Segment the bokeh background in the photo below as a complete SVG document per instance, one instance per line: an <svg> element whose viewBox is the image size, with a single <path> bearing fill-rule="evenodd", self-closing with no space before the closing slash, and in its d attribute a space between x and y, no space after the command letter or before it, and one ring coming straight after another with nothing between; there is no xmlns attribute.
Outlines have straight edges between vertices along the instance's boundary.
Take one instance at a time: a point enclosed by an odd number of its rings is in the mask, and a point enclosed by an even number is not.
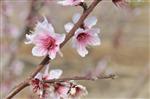
<svg viewBox="0 0 150 99"><path fill-rule="evenodd" d="M98 22L96 26L101 29L101 33L99 34L102 43L101 46L92 47L88 47L89 53L85 58L81 58L77 53L76 50L71 47L71 42L69 41L62 49L63 55L63 59L59 56L51 62L51 69L59 68L64 70L63 77L69 77L77 75L82 75L91 69L93 69L97 66L98 62L106 62L102 65L107 65L106 73L113 73L117 75L116 79L112 80L112 79L92 81L77 81L81 84L87 87L89 94L81 99L150 99L149 80L149 50L149 35L150 2L149 0L128 0L129 2L130 8L124 9L119 9L109 0L103 0L94 10L89 16L95 16L98 18ZM25 37L25 33L29 33L29 30L32 30L36 22L42 19L42 16L46 16L53 25L55 27L55 31L59 33L66 33L64 29L64 24L71 21L72 16L76 13L82 13L81 7L63 7L57 4L56 5L56 0L45 0L44 2L41 0L0 0L1 13L1 23L0 27L1 31L0 40L1 56L0 60L1 66L1 73L0 71L1 79L1 96L2 98L17 84L28 76L34 69L37 64L39 64L43 57L36 57L32 56L31 52L33 45L24 45ZM31 88L26 88L18 94L14 99L36 99L32 92L28 90ZM89 4L90 4L92 0L84 0ZM31 1L35 1L34 3Z"/></svg>

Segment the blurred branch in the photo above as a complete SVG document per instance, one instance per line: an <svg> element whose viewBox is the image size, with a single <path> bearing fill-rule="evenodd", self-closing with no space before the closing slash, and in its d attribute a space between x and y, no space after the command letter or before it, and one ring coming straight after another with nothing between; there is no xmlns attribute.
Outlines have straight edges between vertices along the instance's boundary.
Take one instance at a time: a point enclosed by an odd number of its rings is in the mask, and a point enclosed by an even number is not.
<svg viewBox="0 0 150 99"><path fill-rule="evenodd" d="M140 74L139 72L138 79L136 82L136 85L134 82L133 87L131 91L129 91L129 93L128 97L131 98L136 98L139 92L140 90L141 92L141 89L145 86L143 86L149 79L148 80L149 75L150 74L148 74L150 69L150 65L146 65L142 71Z"/></svg>
<svg viewBox="0 0 150 99"><path fill-rule="evenodd" d="M50 83L59 82L63 82L73 80L90 80L94 81L92 80L103 79L110 79L108 78L114 79L115 77L114 73L113 75L112 73L111 75L99 76L97 78L93 77L95 78L91 77L84 76L82 77L83 76L78 76L66 78L55 79L43 81L46 83Z"/></svg>
<svg viewBox="0 0 150 99"><path fill-rule="evenodd" d="M17 47L18 49L24 39L25 34L28 33L29 33L29 32L31 28L32 20L30 20L34 17L38 16L39 12L39 10L43 7L44 3L45 2L40 2L37 0L32 0L31 2L31 6L29 14L26 19L27 24L26 22L24 29L22 31L21 35L18 35L20 36L16 39L14 40L16 41L12 42L11 47L15 47L15 49L11 50L10 53L10 57L6 65L6 66L10 66L15 59L16 59L17 49ZM9 20L8 15L7 18L6 16L7 20Z"/></svg>
<svg viewBox="0 0 150 99"><path fill-rule="evenodd" d="M11 91L13 92L9 93L7 97L6 98L6 99L10 99L18 93L27 86L28 86L28 81L29 81L36 76L37 73L43 69L45 65L49 63L50 58L48 56L48 54L36 68L30 76L30 77L23 82L17 86L18 87L13 90ZM74 34L77 29L81 26L83 22L86 18L93 10L100 1L103 1L101 0L94 0L87 10L84 12L78 21L67 35L64 41L60 46L61 49L70 39Z"/></svg>

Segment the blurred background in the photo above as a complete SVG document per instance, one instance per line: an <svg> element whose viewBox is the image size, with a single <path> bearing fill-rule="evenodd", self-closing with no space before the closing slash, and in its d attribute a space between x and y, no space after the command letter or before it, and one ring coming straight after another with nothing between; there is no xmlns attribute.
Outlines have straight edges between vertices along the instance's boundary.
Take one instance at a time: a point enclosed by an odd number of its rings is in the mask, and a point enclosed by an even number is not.
<svg viewBox="0 0 150 99"><path fill-rule="evenodd" d="M92 81L77 81L81 84L87 87L89 94L81 99L150 99L149 80L149 71L150 67L149 60L149 35L150 2L149 0L128 0L131 8L119 9L113 4L111 0L103 0L94 10L89 16L96 16L98 20L96 27L101 28L101 33L99 34L102 43L101 46L92 47L88 47L89 53L85 58L81 58L77 53L76 50L71 47L71 42L69 41L62 49L63 55L63 59L58 55L56 59L51 62L51 69L61 68L64 72L62 77L69 77L78 75L82 75L91 70L95 68L100 62L100 65L105 67L105 72L109 74L109 73L113 73L117 75L117 78L113 80L112 79ZM43 57L36 57L32 56L31 52L33 45L24 45L25 38L25 34L32 30L35 25L38 21L42 19L42 16L46 16L55 28L56 33L66 33L64 29L64 24L71 21L72 16L76 13L82 13L81 7L63 7L57 4L55 0L2 0L0 5L1 9L0 13L1 17L0 34L0 46L1 54L0 63L1 70L0 74L1 78L1 97L3 97L17 84L21 81L28 77L33 70L34 70L36 65L39 64ZM22 91L16 95L14 99L36 99L34 94L30 91L30 88L26 88ZM92 0L85 0L89 6Z"/></svg>

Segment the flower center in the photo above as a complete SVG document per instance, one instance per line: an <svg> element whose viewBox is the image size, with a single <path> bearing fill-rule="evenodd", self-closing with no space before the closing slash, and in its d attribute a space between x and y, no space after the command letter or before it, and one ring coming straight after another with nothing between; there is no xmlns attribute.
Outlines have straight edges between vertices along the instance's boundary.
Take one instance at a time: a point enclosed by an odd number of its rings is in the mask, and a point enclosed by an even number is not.
<svg viewBox="0 0 150 99"><path fill-rule="evenodd" d="M84 41L90 36L86 33L81 33L77 36L77 40L82 41Z"/></svg>
<svg viewBox="0 0 150 99"><path fill-rule="evenodd" d="M56 42L55 39L54 40L51 36L47 36L49 37L45 38L44 43L44 47L49 50L52 49L57 46L55 43Z"/></svg>

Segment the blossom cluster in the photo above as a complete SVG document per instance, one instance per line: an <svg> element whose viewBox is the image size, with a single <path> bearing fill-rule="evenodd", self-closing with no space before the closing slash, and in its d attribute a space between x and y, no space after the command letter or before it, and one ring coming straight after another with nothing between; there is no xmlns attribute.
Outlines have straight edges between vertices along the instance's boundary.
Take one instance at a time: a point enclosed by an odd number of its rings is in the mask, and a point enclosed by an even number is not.
<svg viewBox="0 0 150 99"><path fill-rule="evenodd" d="M61 56L62 54L60 51L60 45L65 39L65 34L61 34L55 33L54 29L52 25L53 24L48 23L48 21L44 16L44 21L42 22L38 22L34 30L34 31L30 32L33 34L26 34L27 41L26 44L34 44L35 46L32 50L32 54L35 56L44 56L49 55L49 58L53 59L55 58L57 53L60 53ZM75 48L80 56L85 57L88 53L87 46L90 45L96 46L101 44L101 42L99 38L98 33L100 33L100 29L98 28L93 28L94 25L96 25L97 21L96 17L90 17L86 19L85 19L84 23L80 26L80 28L76 30L74 35L72 41L73 48ZM73 22L71 22L67 23L64 27L67 33L69 33L72 28L73 28L74 24L78 22L78 21L81 16L78 12L77 14L74 15L72 19ZM70 5L71 6L75 6L79 5L85 1L83 0L62 0L57 3L66 6ZM121 4L124 4L125 0L112 0L113 3L118 6Z"/></svg>
<svg viewBox="0 0 150 99"><path fill-rule="evenodd" d="M101 41L99 37L100 29L95 27L94 27L98 21L96 17L94 16L89 17L85 18L85 20L81 18L84 21L74 33L70 32L74 27L80 25L76 23L78 23L81 15L80 13L75 13L72 18L72 21L67 23L64 25L64 29L67 33L57 33L54 28L52 24L48 22L47 18L44 15L43 20L43 21L37 23L34 29L28 34L26 34L26 39L25 44L33 44L32 52L33 56L39 56L37 57L48 56L52 60L56 58L57 54L61 56L63 56L62 52L60 51L60 47L68 40L67 35L69 38L68 34L71 34L72 38L72 46L77 52L81 57L85 57L88 53L87 47L92 46L97 46L101 45ZM40 99L73 99L80 98L81 96L85 96L88 93L86 87L76 83L75 80L61 80L60 78L63 72L61 69L54 69L49 71L49 65L47 65L44 73L40 72L38 72L34 78L29 81L30 86L32 91L38 95ZM107 62L106 60L102 60L96 67L95 69L88 71L86 75L85 75L88 79L98 79L99 75L107 72L106 70ZM86 5L85 0L58 0L58 2L57 3L63 6L82 6L83 8L84 14L87 9L88 11L88 6ZM24 67L21 61L14 61L14 62L10 68L10 73L16 76L16 77L20 75L21 74ZM4 29L5 31L10 32L16 33L17 34L13 34L15 39L16 38L20 39L19 30L11 24L7 24L11 22L6 22L6 27L9 27L9 29ZM112 0L113 3L118 7L127 7L127 2L124 0ZM12 13L12 8L11 8L7 5L6 4L3 8L6 10L3 13L5 16L7 20ZM7 90L11 85L10 81L6 81L7 82L2 89ZM35 19L34 16L30 16L26 19L31 22ZM15 49L18 47L16 47L12 49L12 53ZM45 0L44 3L46 3L50 0ZM24 16L24 14L22 14L18 16ZM27 22L28 24L26 25L32 25ZM47 81L53 81L51 82L45 82ZM110 70L108 73L112 72ZM17 68L14 70L12 69Z"/></svg>
<svg viewBox="0 0 150 99"><path fill-rule="evenodd" d="M81 96L83 96L87 94L87 91L85 87L81 85L76 84L75 81L71 80L73 81L58 82L50 83L51 84L43 82L46 80L50 80L57 79L62 75L62 70L58 69L50 70L52 71L48 72L49 68L49 65L47 65L47 66L44 73L38 73L35 77L30 83L31 84L31 88L35 94L36 93L40 98L41 99L46 99L50 97L50 98L55 99L64 99L73 98L77 98Z"/></svg>
<svg viewBox="0 0 150 99"><path fill-rule="evenodd" d="M68 22L68 23L64 25L64 28L67 33L65 34L60 33L56 33L52 24L48 22L47 18L45 16L43 21L37 23L34 29L30 34L26 34L26 39L25 44L33 44L35 45L32 50L32 54L35 56L44 56L48 55L50 59L55 59L56 55L59 54L62 56L60 49L61 44L65 41L66 36L71 30L74 26L79 20L81 16L81 14L77 13L72 17L72 22ZM85 87L76 83L74 80L68 81L49 83L44 82L47 80L50 80L59 79L62 74L62 70L58 69L51 70L49 73L48 69L49 71L49 66L46 66L45 72L43 73L38 73L30 82L31 87L32 91L38 95L41 99L46 99L50 97L53 99L73 99L78 98L87 94L87 91ZM81 26L75 32L72 38L72 47L76 49L77 53L82 57L85 57L88 53L87 47L90 46L97 46L101 44L100 38L99 37L100 29L98 28L94 28L97 22L97 18L94 16L85 19ZM57 3L66 6L77 6L81 5L84 1L85 0L61 0Z"/></svg>
<svg viewBox="0 0 150 99"><path fill-rule="evenodd" d="M35 45L32 50L32 54L35 56L44 56L48 55L50 59L54 59L58 53L62 56L60 49L61 44L65 41L66 35L71 31L74 26L79 20L81 16L81 14L80 13L76 13L72 18L72 22L69 22L64 25L64 28L67 33L65 34L60 33L56 33L52 24L48 22L47 18L45 16L43 21L37 23L34 29L30 34L26 34L26 44L33 44ZM44 73L39 73L31 80L30 84L33 91L35 93L42 99L52 98L53 99L61 99L78 98L87 94L87 92L86 87L83 86L78 84L73 80L67 81L48 83L44 82L47 80L52 80L59 79L63 72L59 69L56 69L49 71L49 66L47 65ZM101 29L93 27L95 26L97 22L97 18L94 16L90 16L92 17L87 17L82 24L75 32L72 38L72 46L77 52L81 57L85 57L88 53L87 47L90 46L97 46L101 44L101 41L99 37L100 30ZM60 4L64 6L81 6L84 2L84 0L62 0L57 2ZM96 77L102 72L103 68L100 68L103 66L98 66L96 71L95 69L95 74L92 74L92 76ZM98 71L101 70L101 72Z"/></svg>
<svg viewBox="0 0 150 99"><path fill-rule="evenodd" d="M61 56L60 45L65 39L65 34L61 34L55 33L54 29L52 25L53 24L48 23L48 21L44 16L44 21L42 22L38 22L33 32L30 32L33 34L26 34L26 39L28 40L24 43L28 44L32 44L31 43L35 45L32 50L32 54L35 56L44 56L49 55L49 58L53 59L55 58L57 53L60 53ZM94 24L95 26L97 21L96 17L90 17L86 19L82 25L79 29L77 29L74 35L72 40L73 48L75 48L79 54L80 56L84 57L88 54L88 50L85 48L89 45L91 45L96 46L101 44L98 34L99 32L100 34L100 29L98 28L93 28ZM74 25L79 19L81 15L78 13L74 15L72 19L73 20L73 24L72 22L67 23L64 27L67 33L72 29Z"/></svg>

